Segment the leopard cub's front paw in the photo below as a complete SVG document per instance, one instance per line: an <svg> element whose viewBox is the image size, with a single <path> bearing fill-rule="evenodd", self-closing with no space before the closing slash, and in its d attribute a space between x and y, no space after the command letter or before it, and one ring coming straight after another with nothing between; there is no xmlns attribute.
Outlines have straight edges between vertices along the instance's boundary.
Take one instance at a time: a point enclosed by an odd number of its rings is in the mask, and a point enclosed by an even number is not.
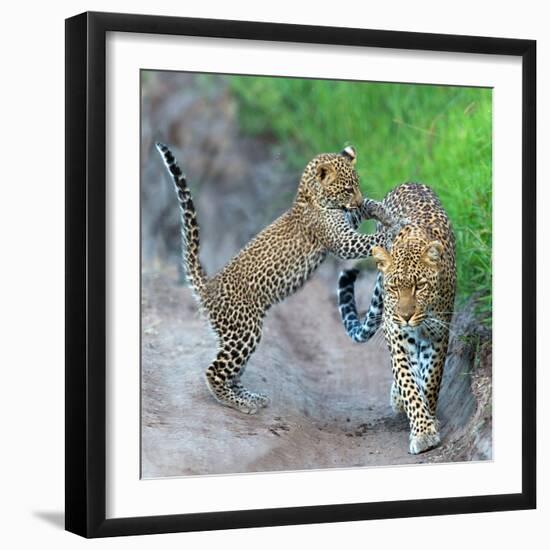
<svg viewBox="0 0 550 550"><path fill-rule="evenodd" d="M392 241L399 234L402 229L411 223L409 219L407 218L402 218L394 222L390 227L389 226L388 233L390 234Z"/></svg>
<svg viewBox="0 0 550 550"><path fill-rule="evenodd" d="M410 219L408 218L401 218L397 224L398 229L400 230L404 227L411 224L412 223Z"/></svg>

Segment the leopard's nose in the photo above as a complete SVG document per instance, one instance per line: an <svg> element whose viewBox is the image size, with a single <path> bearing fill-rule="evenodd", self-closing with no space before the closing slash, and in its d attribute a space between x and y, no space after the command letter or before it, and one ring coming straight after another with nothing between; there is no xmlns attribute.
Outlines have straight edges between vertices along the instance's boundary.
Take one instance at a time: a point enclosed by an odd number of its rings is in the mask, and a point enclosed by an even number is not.
<svg viewBox="0 0 550 550"><path fill-rule="evenodd" d="M413 315L413 311L403 311L405 312L401 312L401 316L405 322L408 322L411 318Z"/></svg>
<svg viewBox="0 0 550 550"><path fill-rule="evenodd" d="M397 316L400 323L404 325L409 325L411 320L414 316L415 312L414 307L402 307L396 312Z"/></svg>
<svg viewBox="0 0 550 550"><path fill-rule="evenodd" d="M414 298L412 294L412 289L402 288L400 294L397 311L399 315L403 320L406 323L412 318L415 312L416 308L416 304Z"/></svg>

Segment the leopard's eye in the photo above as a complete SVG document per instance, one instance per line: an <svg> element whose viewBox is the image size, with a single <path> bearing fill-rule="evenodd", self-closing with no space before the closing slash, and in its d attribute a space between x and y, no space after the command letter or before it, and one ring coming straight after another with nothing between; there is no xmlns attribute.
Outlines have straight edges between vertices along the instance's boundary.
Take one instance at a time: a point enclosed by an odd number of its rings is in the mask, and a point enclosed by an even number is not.
<svg viewBox="0 0 550 550"><path fill-rule="evenodd" d="M346 186L345 189L346 192L349 193L353 193L354 191L354 190L353 186Z"/></svg>
<svg viewBox="0 0 550 550"><path fill-rule="evenodd" d="M427 281L419 281L416 285L416 289L419 291L425 290L426 289L428 285Z"/></svg>

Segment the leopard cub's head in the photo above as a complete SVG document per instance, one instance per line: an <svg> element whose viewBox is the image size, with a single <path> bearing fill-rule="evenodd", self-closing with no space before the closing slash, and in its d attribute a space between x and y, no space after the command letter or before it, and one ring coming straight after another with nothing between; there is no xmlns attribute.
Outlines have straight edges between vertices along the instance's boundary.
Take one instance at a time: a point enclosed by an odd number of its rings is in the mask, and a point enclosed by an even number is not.
<svg viewBox="0 0 550 550"><path fill-rule="evenodd" d="M309 162L303 174L300 186L303 193L308 195L317 205L326 208L353 209L361 207L363 199L359 186L359 179L354 166L356 162L356 152L353 147L349 146L339 153L328 153L319 155Z"/></svg>
<svg viewBox="0 0 550 550"><path fill-rule="evenodd" d="M438 290L439 278L445 252L442 244L438 241L432 241L416 238L405 238L395 242L391 252L381 247L373 247L372 256L376 260L378 268L383 274L384 294L384 307L397 325L414 327L420 325L430 314L430 310L439 294Z"/></svg>

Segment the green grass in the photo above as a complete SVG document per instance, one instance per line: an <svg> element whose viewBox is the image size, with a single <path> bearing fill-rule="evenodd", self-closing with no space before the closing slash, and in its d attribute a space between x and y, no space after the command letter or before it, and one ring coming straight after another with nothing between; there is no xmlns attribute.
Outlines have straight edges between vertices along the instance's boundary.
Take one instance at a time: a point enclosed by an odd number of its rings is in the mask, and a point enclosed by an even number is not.
<svg viewBox="0 0 550 550"><path fill-rule="evenodd" d="M492 92L488 89L378 83L365 83L260 77L229 77L229 84L238 101L241 131L254 135L263 135L276 141L292 165L300 168L317 153L338 151L348 144L354 144L358 154L357 166L364 195L380 200L393 186L405 181L420 181L432 186L442 201L452 221L457 240L458 303L475 294L479 296L479 311L491 317L492 187Z"/></svg>

